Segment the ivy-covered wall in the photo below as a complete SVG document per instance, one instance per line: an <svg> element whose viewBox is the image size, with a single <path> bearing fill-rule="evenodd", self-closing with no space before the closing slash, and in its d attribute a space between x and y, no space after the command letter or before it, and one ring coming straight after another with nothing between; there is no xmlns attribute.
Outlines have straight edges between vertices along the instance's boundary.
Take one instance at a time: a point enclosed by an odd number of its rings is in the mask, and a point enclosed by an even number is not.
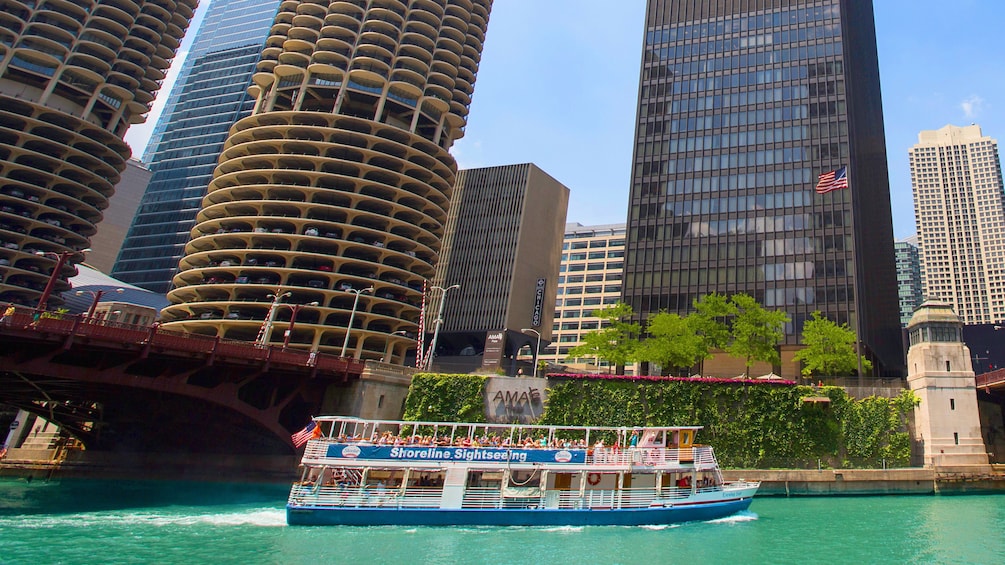
<svg viewBox="0 0 1005 565"><path fill-rule="evenodd" d="M403 419L415 421L446 421L485 422L484 403L484 391L487 377L472 375L448 375L424 373L419 373L413 376L405 404Z"/></svg>
<svg viewBox="0 0 1005 565"><path fill-rule="evenodd" d="M893 399L873 397L855 401L840 387L777 386L739 383L727 384L678 381L635 381L629 380L551 379L543 424L615 426L659 425L701 425L698 442L712 445L722 466L732 468L815 468L819 465L836 468L908 467L910 460L910 441L906 422L917 400L910 390ZM403 417L408 420L468 421L484 422L483 395L485 376L419 374L413 380ZM817 398L815 402L805 402L803 398ZM819 402L825 396L830 402Z"/></svg>

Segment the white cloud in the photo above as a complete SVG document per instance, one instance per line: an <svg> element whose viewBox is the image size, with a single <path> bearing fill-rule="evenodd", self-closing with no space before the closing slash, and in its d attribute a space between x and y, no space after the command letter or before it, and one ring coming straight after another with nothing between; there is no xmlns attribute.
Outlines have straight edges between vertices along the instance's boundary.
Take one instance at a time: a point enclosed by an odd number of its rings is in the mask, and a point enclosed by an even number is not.
<svg viewBox="0 0 1005 565"><path fill-rule="evenodd" d="M960 106L967 118L973 118L980 114L983 108L984 99L977 95L971 95L960 103Z"/></svg>
<svg viewBox="0 0 1005 565"><path fill-rule="evenodd" d="M458 169L470 169L483 167L481 156L482 144L481 140L471 140L466 137L460 140L450 148L450 153L454 158L458 165Z"/></svg>

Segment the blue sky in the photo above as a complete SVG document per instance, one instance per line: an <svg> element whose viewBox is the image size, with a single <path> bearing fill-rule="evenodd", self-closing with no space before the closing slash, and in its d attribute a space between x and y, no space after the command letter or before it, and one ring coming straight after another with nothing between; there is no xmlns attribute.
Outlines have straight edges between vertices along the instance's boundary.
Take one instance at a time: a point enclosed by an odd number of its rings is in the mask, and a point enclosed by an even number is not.
<svg viewBox="0 0 1005 565"><path fill-rule="evenodd" d="M571 189L568 220L585 224L619 223L626 221L644 20L645 0L495 0L465 137L455 144L453 152L462 168L533 162ZM1001 23L1005 21L1005 2L997 0L874 0L895 235L898 239L915 233L907 153L920 131L952 125L980 124L985 135L1005 141L1005 67ZM134 127L126 137L139 156L157 116L152 113L150 123ZM205 10L205 0L197 17Z"/></svg>

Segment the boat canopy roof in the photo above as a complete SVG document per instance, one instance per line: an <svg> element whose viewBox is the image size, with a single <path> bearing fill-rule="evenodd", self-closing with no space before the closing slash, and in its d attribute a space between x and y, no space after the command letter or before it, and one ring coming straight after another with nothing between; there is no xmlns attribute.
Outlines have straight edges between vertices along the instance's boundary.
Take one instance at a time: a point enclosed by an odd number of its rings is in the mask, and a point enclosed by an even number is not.
<svg viewBox="0 0 1005 565"><path fill-rule="evenodd" d="M704 426L580 426L529 424L513 424L473 422L417 421L364 419L350 416L320 416L312 419L321 427L323 435L329 438L342 437L368 440L387 431L399 436L414 435L448 435L452 437L475 437L480 433L514 437L543 436L550 438L580 438L589 440L592 436L597 438L614 436L627 439L633 432L644 438L654 438L686 430L691 438Z"/></svg>

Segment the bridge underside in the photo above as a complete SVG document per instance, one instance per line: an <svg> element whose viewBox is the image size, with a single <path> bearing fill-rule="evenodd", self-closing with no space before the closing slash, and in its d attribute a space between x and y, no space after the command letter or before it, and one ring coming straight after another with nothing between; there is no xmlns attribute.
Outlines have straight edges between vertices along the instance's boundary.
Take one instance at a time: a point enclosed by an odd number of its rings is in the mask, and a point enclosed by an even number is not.
<svg viewBox="0 0 1005 565"><path fill-rule="evenodd" d="M288 455L295 453L289 435L303 427L313 415L322 414L326 397L332 403L357 375L321 373L309 367L275 365L263 360L163 350L133 344L4 331L0 363L0 402L38 415L60 426L66 433L80 440L87 450L172 454Z"/></svg>

